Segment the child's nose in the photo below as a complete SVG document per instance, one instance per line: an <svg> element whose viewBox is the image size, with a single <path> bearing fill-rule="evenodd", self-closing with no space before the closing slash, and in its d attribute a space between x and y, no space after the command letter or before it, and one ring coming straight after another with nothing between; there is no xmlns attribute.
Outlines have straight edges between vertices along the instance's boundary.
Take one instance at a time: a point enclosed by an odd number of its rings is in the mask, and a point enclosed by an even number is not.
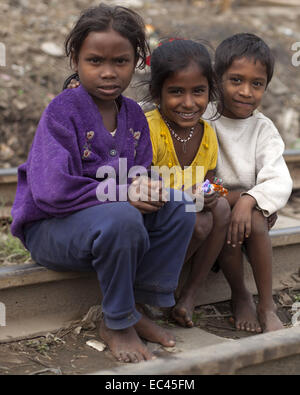
<svg viewBox="0 0 300 395"><path fill-rule="evenodd" d="M101 78L106 79L108 79L115 78L116 74L116 72L113 66L108 64L104 64L101 68L100 72Z"/></svg>
<svg viewBox="0 0 300 395"><path fill-rule="evenodd" d="M247 97L251 97L252 95L252 90L250 84L244 83L246 84L241 85L240 90L240 95Z"/></svg>
<svg viewBox="0 0 300 395"><path fill-rule="evenodd" d="M194 99L192 95L186 94L184 97L183 104L185 108L193 108L194 104Z"/></svg>

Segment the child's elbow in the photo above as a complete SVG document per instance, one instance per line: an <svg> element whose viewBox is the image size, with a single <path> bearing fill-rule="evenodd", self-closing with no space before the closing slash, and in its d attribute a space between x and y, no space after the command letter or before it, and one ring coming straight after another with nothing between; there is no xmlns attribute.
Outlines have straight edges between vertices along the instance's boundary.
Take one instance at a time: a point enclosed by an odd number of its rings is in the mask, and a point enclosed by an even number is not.
<svg viewBox="0 0 300 395"><path fill-rule="evenodd" d="M289 174L286 178L285 176L284 182L280 183L282 184L277 186L277 191L279 187L281 192L280 192L282 199L282 207L285 206L289 199L293 190L293 181L290 175Z"/></svg>
<svg viewBox="0 0 300 395"><path fill-rule="evenodd" d="M293 181L290 175L287 176L285 180L285 184L284 189L286 192L287 197L289 198L292 192L293 188Z"/></svg>
<svg viewBox="0 0 300 395"><path fill-rule="evenodd" d="M290 176L289 189L290 195L292 193L293 187L293 181L291 177Z"/></svg>

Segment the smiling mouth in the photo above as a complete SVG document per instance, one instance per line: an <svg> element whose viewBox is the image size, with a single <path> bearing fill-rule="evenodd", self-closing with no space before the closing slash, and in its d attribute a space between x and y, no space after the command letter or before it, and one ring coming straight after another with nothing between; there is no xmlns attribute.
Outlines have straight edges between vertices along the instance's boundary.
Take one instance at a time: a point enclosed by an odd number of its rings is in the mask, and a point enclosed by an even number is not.
<svg viewBox="0 0 300 395"><path fill-rule="evenodd" d="M198 114L198 110L197 112L188 113L182 112L174 112L182 118L187 119L192 119Z"/></svg>
<svg viewBox="0 0 300 395"><path fill-rule="evenodd" d="M248 107L252 107L255 105L252 103L248 103L234 100L235 103L242 106Z"/></svg>

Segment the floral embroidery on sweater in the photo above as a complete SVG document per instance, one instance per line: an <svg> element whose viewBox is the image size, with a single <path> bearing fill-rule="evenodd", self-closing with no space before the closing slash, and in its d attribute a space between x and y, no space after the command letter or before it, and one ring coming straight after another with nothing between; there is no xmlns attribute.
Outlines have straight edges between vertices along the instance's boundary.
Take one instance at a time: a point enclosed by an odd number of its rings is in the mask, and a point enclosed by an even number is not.
<svg viewBox="0 0 300 395"><path fill-rule="evenodd" d="M132 134L135 141L134 142L134 146L135 148L134 153L134 157L136 157L136 147L138 146L139 140L141 136L141 132L139 131L135 131L133 130L135 129L131 128L129 129Z"/></svg>
<svg viewBox="0 0 300 395"><path fill-rule="evenodd" d="M82 159L86 159L90 156L91 152L91 141L93 138L95 134L94 131L90 131L86 133L86 142L83 147L84 151L83 152Z"/></svg>

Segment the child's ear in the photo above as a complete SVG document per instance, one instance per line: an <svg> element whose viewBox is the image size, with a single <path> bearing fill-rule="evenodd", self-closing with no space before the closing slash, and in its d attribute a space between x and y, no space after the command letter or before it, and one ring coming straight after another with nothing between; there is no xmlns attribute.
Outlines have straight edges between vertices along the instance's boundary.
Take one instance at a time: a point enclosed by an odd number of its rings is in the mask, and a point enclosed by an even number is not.
<svg viewBox="0 0 300 395"><path fill-rule="evenodd" d="M158 109L159 108L160 108L161 103L161 99L160 95L158 96L156 96L156 92L153 91L153 87L151 83L149 85L149 92L151 99L152 97L152 101Z"/></svg>

